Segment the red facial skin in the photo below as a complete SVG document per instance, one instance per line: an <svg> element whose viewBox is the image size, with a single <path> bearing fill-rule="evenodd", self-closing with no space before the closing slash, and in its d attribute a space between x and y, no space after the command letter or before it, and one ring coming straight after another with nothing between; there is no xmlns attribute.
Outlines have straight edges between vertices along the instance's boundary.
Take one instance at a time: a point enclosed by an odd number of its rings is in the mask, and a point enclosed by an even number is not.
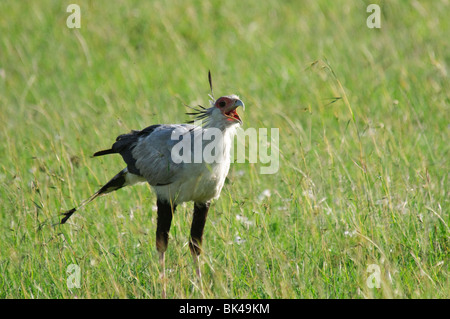
<svg viewBox="0 0 450 319"><path fill-rule="evenodd" d="M237 105L235 105L236 101L240 101L239 100L235 98L225 97L220 97L215 103L215 107L219 108L224 115L226 116L228 121L237 121L242 122L239 116L236 111Z"/></svg>

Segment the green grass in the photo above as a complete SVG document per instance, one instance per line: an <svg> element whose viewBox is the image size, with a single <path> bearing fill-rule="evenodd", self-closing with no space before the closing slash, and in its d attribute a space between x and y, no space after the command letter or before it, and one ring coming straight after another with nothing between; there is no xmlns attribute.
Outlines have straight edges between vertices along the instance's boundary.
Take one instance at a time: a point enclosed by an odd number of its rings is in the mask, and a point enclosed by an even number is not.
<svg viewBox="0 0 450 319"><path fill-rule="evenodd" d="M145 1L76 1L81 6L81 30L66 28L66 6L74 1L41 1L25 2L9 0L0 2L0 186L0 298L157 298L161 295L155 239L155 196L146 185L125 189L93 202L63 226L52 227L59 214L89 196L124 166L119 156L92 159L90 155L111 145L117 135L157 123L178 123L186 120L184 103L206 105L209 91L207 72L212 70L215 96L238 93L246 105L243 128L280 128L280 170L274 175L259 175L260 164L232 164L226 186L211 208L204 235L203 288L199 290L187 244L193 204L180 208L174 217L166 256L168 298L449 298L449 224L449 67L450 59L448 1L374 1L382 6L381 29L366 28L368 1L229 1L223 3L204 1ZM68 289L66 269L72 263L81 268L81 288ZM381 267L381 288L370 288L366 283L372 263ZM267 188L272 196L256 200Z"/></svg>

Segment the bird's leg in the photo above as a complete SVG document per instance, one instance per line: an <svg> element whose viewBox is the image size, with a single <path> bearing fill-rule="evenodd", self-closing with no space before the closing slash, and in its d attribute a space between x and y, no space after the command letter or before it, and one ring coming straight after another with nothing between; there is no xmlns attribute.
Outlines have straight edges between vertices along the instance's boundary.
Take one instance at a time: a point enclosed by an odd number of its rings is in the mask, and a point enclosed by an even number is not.
<svg viewBox="0 0 450 319"><path fill-rule="evenodd" d="M166 299L166 290L165 271L165 252L159 252L159 256L160 268L161 268L160 273L160 278L162 282L162 299Z"/></svg>
<svg viewBox="0 0 450 319"><path fill-rule="evenodd" d="M160 273L160 277L163 285L162 294L162 298L166 299L166 292L165 269L165 252L167 249L169 237L168 233L170 229L173 213L175 210L176 206L169 203L165 201L157 199L157 204L158 210L156 237L156 247L159 253L159 260L161 269Z"/></svg>
<svg viewBox="0 0 450 319"><path fill-rule="evenodd" d="M205 203L194 203L194 214L191 229L191 236L189 244L190 250L193 257L197 275L201 284L201 274L199 262L199 256L201 253L201 247L203 232L210 204L209 202Z"/></svg>

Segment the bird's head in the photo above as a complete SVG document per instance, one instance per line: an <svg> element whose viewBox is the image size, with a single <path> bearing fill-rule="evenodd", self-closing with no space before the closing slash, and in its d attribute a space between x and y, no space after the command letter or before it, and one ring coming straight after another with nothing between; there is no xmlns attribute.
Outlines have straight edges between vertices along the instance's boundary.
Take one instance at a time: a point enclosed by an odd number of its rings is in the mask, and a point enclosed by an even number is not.
<svg viewBox="0 0 450 319"><path fill-rule="evenodd" d="M218 120L226 121L229 125L236 124L242 124L242 121L236 110L240 106L245 109L244 103L240 100L238 96L234 95L227 96L223 96L214 101L212 113L212 116Z"/></svg>
<svg viewBox="0 0 450 319"><path fill-rule="evenodd" d="M190 121L189 123L193 123L198 120L205 120L204 125L216 127L221 128L225 128L237 125L241 125L243 123L239 115L236 110L240 106L245 110L245 106L244 104L237 95L226 95L228 96L223 96L214 101L214 99L210 100L211 108L205 108L199 105L197 108L189 107L196 112L185 113L189 115L195 116L195 120Z"/></svg>
<svg viewBox="0 0 450 319"><path fill-rule="evenodd" d="M240 106L245 110L245 106L238 96L233 94L231 95L223 96L215 100L213 96L213 89L212 85L211 72L208 72L208 78L211 92L210 97L211 98L210 103L211 107L207 109L200 105L196 108L187 106L197 112L186 113L186 114L195 116L195 120L191 121L192 124L196 120L201 120L205 119L206 125L207 126L215 127L223 129L243 123L236 110Z"/></svg>

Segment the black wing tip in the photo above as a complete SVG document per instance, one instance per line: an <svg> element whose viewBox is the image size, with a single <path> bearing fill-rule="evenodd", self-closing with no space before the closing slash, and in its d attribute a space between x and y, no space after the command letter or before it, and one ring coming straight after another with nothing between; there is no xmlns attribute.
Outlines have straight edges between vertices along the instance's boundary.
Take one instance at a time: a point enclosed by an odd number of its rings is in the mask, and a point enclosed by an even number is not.
<svg viewBox="0 0 450 319"><path fill-rule="evenodd" d="M72 209L67 211L61 214L62 215L66 216L61 220L60 224L65 224L67 220L71 217L74 212L75 214L76 208L74 208Z"/></svg>

